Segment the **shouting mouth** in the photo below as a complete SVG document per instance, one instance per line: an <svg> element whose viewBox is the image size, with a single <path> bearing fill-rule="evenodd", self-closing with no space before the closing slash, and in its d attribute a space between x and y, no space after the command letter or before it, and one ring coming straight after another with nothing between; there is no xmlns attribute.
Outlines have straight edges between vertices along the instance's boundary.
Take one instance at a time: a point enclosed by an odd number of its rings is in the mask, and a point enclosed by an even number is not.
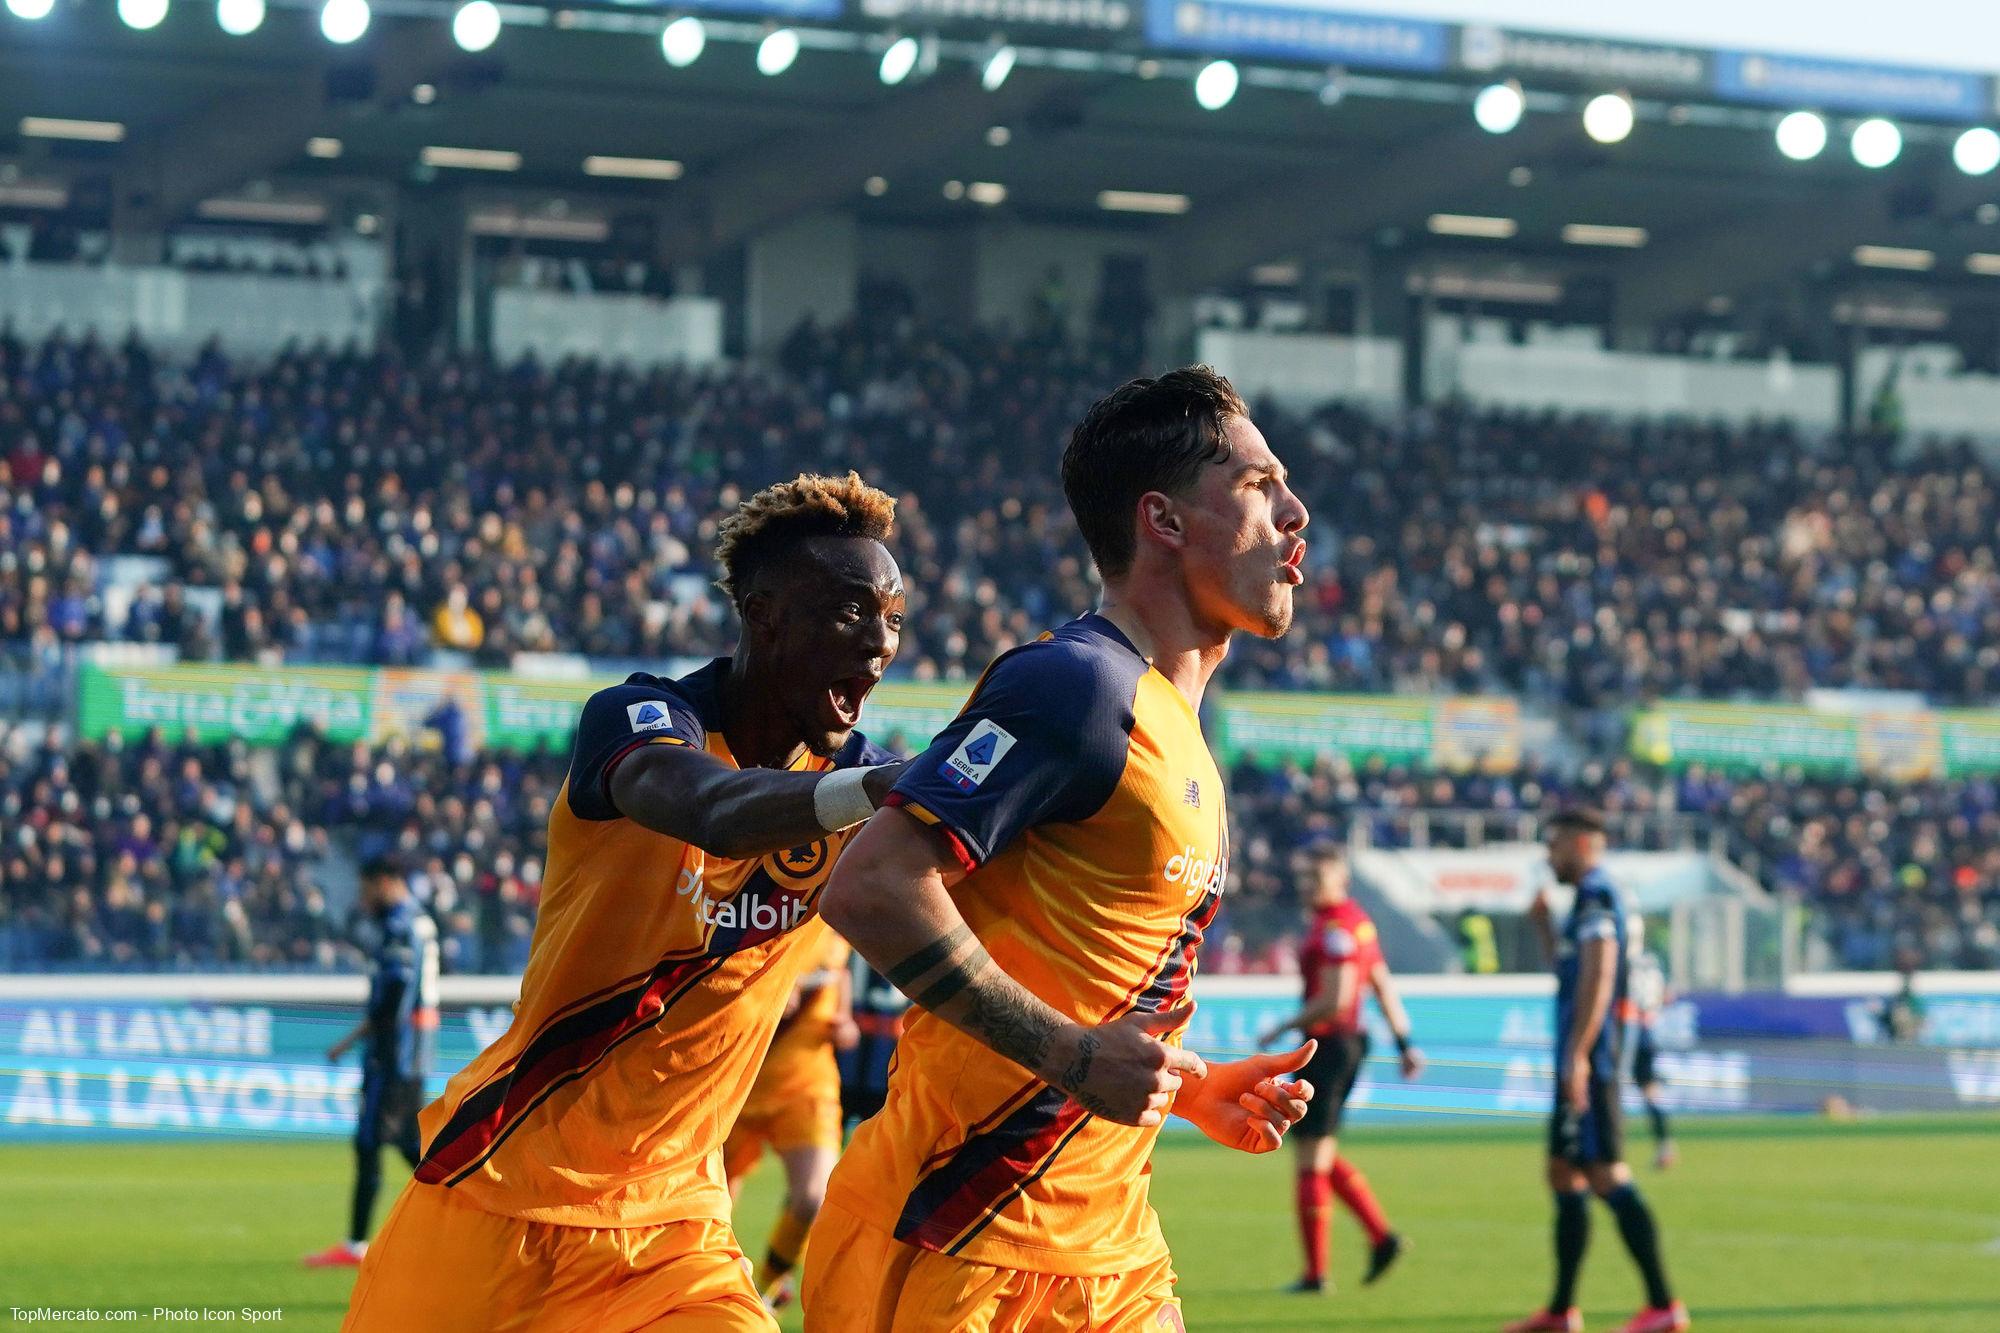
<svg viewBox="0 0 2000 1333"><path fill-rule="evenodd" d="M850 730L858 723L865 699L881 678L877 673L863 672L835 679L827 688L828 709L841 730Z"/></svg>

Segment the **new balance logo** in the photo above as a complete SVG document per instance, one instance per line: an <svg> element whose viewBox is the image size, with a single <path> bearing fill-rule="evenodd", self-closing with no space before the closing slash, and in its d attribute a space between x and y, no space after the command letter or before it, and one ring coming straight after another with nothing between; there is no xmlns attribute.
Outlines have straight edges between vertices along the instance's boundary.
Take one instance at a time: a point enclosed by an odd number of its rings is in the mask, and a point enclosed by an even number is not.
<svg viewBox="0 0 2000 1333"><path fill-rule="evenodd" d="M1199 809L1201 803L1200 788L1198 781L1193 779L1187 779L1183 797L1185 805Z"/></svg>

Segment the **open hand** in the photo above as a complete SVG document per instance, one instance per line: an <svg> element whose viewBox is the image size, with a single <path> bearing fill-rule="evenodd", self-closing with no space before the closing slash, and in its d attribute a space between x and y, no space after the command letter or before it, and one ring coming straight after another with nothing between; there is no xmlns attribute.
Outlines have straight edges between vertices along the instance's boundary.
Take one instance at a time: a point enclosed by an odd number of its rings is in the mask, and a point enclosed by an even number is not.
<svg viewBox="0 0 2000 1333"><path fill-rule="evenodd" d="M1284 1133L1305 1114L1314 1089L1306 1081L1285 1081L1280 1077L1305 1067L1317 1047L1311 1039L1287 1053L1254 1055L1241 1060L1209 1066L1205 1077L1191 1080L1174 1110L1221 1145L1256 1155L1273 1151L1281 1145Z"/></svg>

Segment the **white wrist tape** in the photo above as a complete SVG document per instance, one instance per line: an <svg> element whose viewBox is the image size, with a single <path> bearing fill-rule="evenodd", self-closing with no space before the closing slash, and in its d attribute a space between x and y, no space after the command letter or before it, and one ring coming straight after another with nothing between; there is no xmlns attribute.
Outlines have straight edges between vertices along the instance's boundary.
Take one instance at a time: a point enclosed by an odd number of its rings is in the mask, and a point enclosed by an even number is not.
<svg viewBox="0 0 2000 1333"><path fill-rule="evenodd" d="M866 820L874 811L875 807L865 788L865 777L873 768L861 767L833 771L824 776L814 787L814 804L816 817L827 832L837 832Z"/></svg>

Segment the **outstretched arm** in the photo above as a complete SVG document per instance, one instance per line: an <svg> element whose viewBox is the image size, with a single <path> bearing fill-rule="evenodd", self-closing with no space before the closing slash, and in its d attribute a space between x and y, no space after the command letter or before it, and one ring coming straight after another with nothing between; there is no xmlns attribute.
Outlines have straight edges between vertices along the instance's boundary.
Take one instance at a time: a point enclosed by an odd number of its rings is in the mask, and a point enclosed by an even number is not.
<svg viewBox="0 0 2000 1333"><path fill-rule="evenodd" d="M902 810L891 808L869 821L846 849L819 901L827 923L911 1000L1066 1093L1095 1115L1129 1125L1158 1125L1184 1075L1199 1075L1206 1068L1198 1057L1157 1038L1186 1020L1188 1007L1155 1014L1134 1013L1092 1029L1063 1016L1000 969L966 923L949 891L965 871L943 836Z"/></svg>
<svg viewBox="0 0 2000 1333"><path fill-rule="evenodd" d="M649 829L684 841L712 854L738 860L810 843L863 819L886 796L904 765L805 773L760 768L737 769L690 745L652 744L639 747L615 767L607 785L610 799L618 813Z"/></svg>

